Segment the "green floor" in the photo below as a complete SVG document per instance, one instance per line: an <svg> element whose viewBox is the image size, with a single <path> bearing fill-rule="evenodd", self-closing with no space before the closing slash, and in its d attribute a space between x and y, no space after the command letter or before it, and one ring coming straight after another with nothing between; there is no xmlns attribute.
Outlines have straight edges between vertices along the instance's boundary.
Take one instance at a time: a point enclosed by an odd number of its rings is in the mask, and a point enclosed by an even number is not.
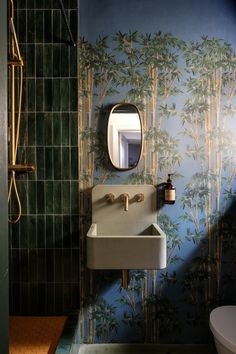
<svg viewBox="0 0 236 354"><path fill-rule="evenodd" d="M136 344L90 344L88 345L81 345L80 349L79 354L134 354L216 354L216 351L214 347L209 345L168 345Z"/></svg>

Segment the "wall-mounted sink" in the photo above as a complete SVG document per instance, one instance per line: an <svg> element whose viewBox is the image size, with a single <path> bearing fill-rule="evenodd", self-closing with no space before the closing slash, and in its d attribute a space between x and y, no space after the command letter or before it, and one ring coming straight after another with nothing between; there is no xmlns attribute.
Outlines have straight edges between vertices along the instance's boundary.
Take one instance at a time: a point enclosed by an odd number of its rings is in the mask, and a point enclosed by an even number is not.
<svg viewBox="0 0 236 354"><path fill-rule="evenodd" d="M157 215L156 200L157 196L155 187L151 185L135 185L98 185L93 188L92 193L92 224L87 234L87 266L91 269L161 269L166 267L166 235L156 223ZM123 197L128 195L128 199Z"/></svg>
<svg viewBox="0 0 236 354"><path fill-rule="evenodd" d="M135 235L125 235L116 234L116 228L114 227L109 230L106 230L106 235L102 235L102 226L95 223L91 225L91 226L87 234L87 266L91 269L161 269L166 267L166 235L156 223L152 224L144 230L140 229L139 233Z"/></svg>

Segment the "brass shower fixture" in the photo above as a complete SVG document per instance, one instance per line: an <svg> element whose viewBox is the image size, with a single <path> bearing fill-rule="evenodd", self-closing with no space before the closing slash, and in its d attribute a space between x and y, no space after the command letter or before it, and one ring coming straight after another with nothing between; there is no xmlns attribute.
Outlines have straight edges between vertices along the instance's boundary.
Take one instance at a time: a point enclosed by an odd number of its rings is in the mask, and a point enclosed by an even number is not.
<svg viewBox="0 0 236 354"><path fill-rule="evenodd" d="M14 5L13 0L10 0L10 14L9 25L10 29L9 34L9 58L8 62L9 68L9 77L10 109L9 126L10 124L10 144L9 159L10 161L8 166L9 176L9 180L8 203L12 198L14 192L18 207L18 213L16 218L8 221L12 223L17 223L21 217L22 211L21 203L17 187L16 180L15 176L16 172L27 172L35 170L34 166L30 165L22 165L16 164L17 153L17 149L19 138L20 123L21 113L22 95L23 81L23 69L24 63L20 53L19 46L16 34L14 23ZM15 83L16 79L16 69L18 69L19 75L19 95L17 108L18 110L16 119L16 102L15 95L16 87Z"/></svg>

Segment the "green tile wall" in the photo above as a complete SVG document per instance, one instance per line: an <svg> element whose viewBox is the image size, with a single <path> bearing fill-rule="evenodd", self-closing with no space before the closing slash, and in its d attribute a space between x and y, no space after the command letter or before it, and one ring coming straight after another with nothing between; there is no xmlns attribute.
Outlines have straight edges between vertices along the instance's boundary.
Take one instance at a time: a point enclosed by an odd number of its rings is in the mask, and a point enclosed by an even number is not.
<svg viewBox="0 0 236 354"><path fill-rule="evenodd" d="M10 226L10 308L11 314L58 314L67 313L78 308L79 304L79 268L78 195L78 166L77 91L77 48L69 45L69 38L59 5L59 0L17 0L15 4L15 22L17 35L20 43L20 50L24 60L24 75L21 130L19 142L18 163L33 163L36 167L36 173L18 176L17 182L22 203L23 214L19 223ZM77 0L63 0L75 41L77 36ZM14 200L9 211L13 216L17 209Z"/></svg>

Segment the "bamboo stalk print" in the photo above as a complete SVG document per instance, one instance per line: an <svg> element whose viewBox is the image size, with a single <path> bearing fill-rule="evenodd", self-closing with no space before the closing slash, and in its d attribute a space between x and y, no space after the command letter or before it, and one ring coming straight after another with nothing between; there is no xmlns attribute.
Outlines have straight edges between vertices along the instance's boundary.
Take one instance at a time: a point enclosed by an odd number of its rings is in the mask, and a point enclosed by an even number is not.
<svg viewBox="0 0 236 354"><path fill-rule="evenodd" d="M83 194L83 203L81 203L81 215L89 214L91 189L95 183L110 183L110 178L124 178L118 174L105 168L101 144L98 138L98 130L101 117L99 113L101 108L107 101L114 102L118 94L121 101L136 103L140 111L143 123L144 137L142 158L136 170L131 171L132 183L151 183L155 185L166 179L168 173L177 171L181 160L177 137L171 135L167 128L178 118L176 106L173 102L174 96L179 94L180 79L186 90L182 116L183 125L180 129L190 142L186 154L196 171L185 184L181 200L183 211L181 217L187 225L185 242L192 242L198 246L200 256L192 259L181 283L176 273L168 270L182 260L180 256L183 240L178 237L178 226L160 210L157 216L168 236L168 268L163 271L145 271L145 277L140 280L140 311L144 319L144 341L156 343L162 340L163 329L168 321L174 326L177 322L176 318L177 310L166 298L165 289L179 281L193 308L193 312L199 317L207 314L216 298L221 296L222 261L224 242L223 238L221 216L226 211L228 203L224 190L230 195L235 177L236 169L232 163L232 156L226 159L226 142L229 150L233 143L227 132L229 115L234 113L233 103L235 96L235 70L231 49L220 40L204 38L199 42L186 45L171 35L159 33L152 35L133 32L119 33L111 39L98 39L94 45L83 42L82 64L80 69L83 73L79 84L83 99L80 102L82 109L79 113L79 129L81 134L79 158L80 172L80 189ZM116 332L112 326L113 317L104 325L105 331L101 330L100 324L106 319L100 314L105 308L113 314L116 310L103 299L89 307L88 339L91 343L97 340L113 340ZM136 292L132 289L124 297L130 313L122 319L126 324L137 324L136 316L139 309ZM95 291L93 277L86 272L81 263L81 291L84 298ZM90 220L86 219L81 226L81 256L84 261L85 236ZM183 55L186 61L186 71L183 78L183 68L179 69L179 58ZM162 316L163 309L169 308L171 314L167 322ZM112 46L107 45L112 40Z"/></svg>

